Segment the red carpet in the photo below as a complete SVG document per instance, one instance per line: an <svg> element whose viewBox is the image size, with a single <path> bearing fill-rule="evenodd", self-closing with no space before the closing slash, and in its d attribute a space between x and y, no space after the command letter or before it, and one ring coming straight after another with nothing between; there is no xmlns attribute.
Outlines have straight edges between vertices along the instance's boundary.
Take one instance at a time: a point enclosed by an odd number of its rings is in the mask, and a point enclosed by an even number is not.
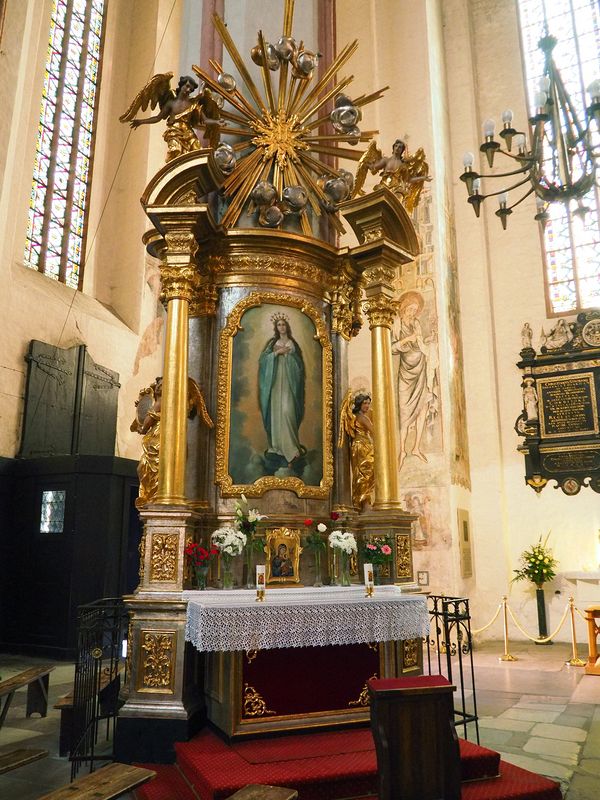
<svg viewBox="0 0 600 800"><path fill-rule="evenodd" d="M377 784L377 765L370 729L363 728L336 732L293 735L227 744L209 730L205 730L189 742L176 744L177 765L143 765L158 771L155 779L136 790L138 800L224 800L246 784L269 784L286 786L299 790L299 800L337 800L359 796L376 800ZM501 761L496 752L459 739L463 781L462 800L562 800L557 783Z"/></svg>

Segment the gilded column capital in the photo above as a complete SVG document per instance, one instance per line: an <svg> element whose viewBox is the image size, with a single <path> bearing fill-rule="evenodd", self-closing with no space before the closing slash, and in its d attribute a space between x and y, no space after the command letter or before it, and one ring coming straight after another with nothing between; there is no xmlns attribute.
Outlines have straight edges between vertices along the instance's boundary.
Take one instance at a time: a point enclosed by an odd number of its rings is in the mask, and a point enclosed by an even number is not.
<svg viewBox="0 0 600 800"><path fill-rule="evenodd" d="M384 263L380 263L374 266L369 267L364 271L363 276L367 289L372 287L383 286L388 287L393 290L393 286L396 275L396 269L392 265Z"/></svg>
<svg viewBox="0 0 600 800"><path fill-rule="evenodd" d="M364 302L364 309L368 319L370 331L377 327L385 327L391 330L396 312L393 300L389 297L382 293L378 294L370 297Z"/></svg>
<svg viewBox="0 0 600 800"><path fill-rule="evenodd" d="M217 311L218 299L218 292L215 283L203 283L199 288L190 305L189 316L192 317L215 316Z"/></svg>
<svg viewBox="0 0 600 800"><path fill-rule="evenodd" d="M178 298L190 302L195 298L200 281L200 277L197 272L194 266L190 265L186 266L173 266L166 263L162 263L160 269L162 290L161 293L161 300L165 303Z"/></svg>
<svg viewBox="0 0 600 800"><path fill-rule="evenodd" d="M189 230L175 229L166 232L165 236L166 248L166 254L167 259L173 255L188 255L190 260L194 260L198 248L198 244L193 231Z"/></svg>

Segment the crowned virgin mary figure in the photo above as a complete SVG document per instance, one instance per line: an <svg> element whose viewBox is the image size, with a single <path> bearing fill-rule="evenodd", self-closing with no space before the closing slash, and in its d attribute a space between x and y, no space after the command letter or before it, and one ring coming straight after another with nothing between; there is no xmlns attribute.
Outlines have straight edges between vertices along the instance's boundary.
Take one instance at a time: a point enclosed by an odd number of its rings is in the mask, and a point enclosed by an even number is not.
<svg viewBox="0 0 600 800"><path fill-rule="evenodd" d="M299 439L299 428L304 416L305 396L305 367L301 349L292 334L288 318L284 313L272 316L273 328L273 336L268 340L259 357L259 397L261 414L268 441L268 447L265 453L265 459L277 468L294 469L306 452Z"/></svg>

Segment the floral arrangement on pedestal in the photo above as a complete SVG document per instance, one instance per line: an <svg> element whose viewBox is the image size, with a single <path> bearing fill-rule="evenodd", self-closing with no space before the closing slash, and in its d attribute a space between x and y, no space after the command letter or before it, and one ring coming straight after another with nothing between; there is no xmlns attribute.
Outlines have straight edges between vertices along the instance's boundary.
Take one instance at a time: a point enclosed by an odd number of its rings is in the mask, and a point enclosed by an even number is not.
<svg viewBox="0 0 600 800"><path fill-rule="evenodd" d="M353 534L339 530L334 530L329 534L328 541L331 548L339 552L340 560L340 585L345 586L350 586L349 561L352 554L357 552L357 543Z"/></svg>
<svg viewBox="0 0 600 800"><path fill-rule="evenodd" d="M314 587L322 587L322 565L321 558L326 549L327 545L323 535L327 532L327 524L321 522L316 524L313 530L314 520L310 518L304 519L304 525L307 529L308 533L304 542L304 549L314 554L315 574ZM330 518L334 523L338 520L340 515L336 512L332 512Z"/></svg>
<svg viewBox="0 0 600 800"><path fill-rule="evenodd" d="M244 494L241 494L241 501L236 501L235 506L235 512L236 518L235 523L237 527L247 538L245 547L246 569L247 573L246 582L246 586L251 589L255 588L255 573L253 561L253 553L264 553L264 538L256 535L258 523L262 520L267 518L267 516L259 513L258 509L254 508L249 508L249 504Z"/></svg>
<svg viewBox="0 0 600 800"><path fill-rule="evenodd" d="M377 586L381 583L382 571L382 565L388 564L392 561L393 553L389 538L385 537L377 537L377 539L363 543L362 556L364 563L369 563L373 564L374 570L374 581Z"/></svg>
<svg viewBox="0 0 600 800"><path fill-rule="evenodd" d="M247 541L247 536L236 527L230 526L223 526L214 531L211 537L211 543L219 550L222 561L222 584L224 589L233 588L233 579L232 566L233 558L240 555L243 551Z"/></svg>
<svg viewBox="0 0 600 800"><path fill-rule="evenodd" d="M556 570L558 563L554 557L552 551L547 545L550 532L543 541L541 535L537 544L523 551L520 557L521 568L514 570L515 576L511 582L517 582L523 580L528 580L535 584L538 589L541 589L544 583L553 579L556 575Z"/></svg>
<svg viewBox="0 0 600 800"><path fill-rule="evenodd" d="M552 551L547 545L550 531L543 542L541 534L537 543L524 551L520 557L521 568L514 570L515 576L511 582L527 580L536 585L536 594L539 638L542 644L552 643L547 637L547 627L545 603L543 584L553 579L556 575L556 569L559 563L554 557Z"/></svg>
<svg viewBox="0 0 600 800"><path fill-rule="evenodd" d="M219 549L214 546L209 549L205 548L196 542L189 542L185 548L184 552L188 559L194 576L195 587L203 591L206 587L209 568L211 560L219 555Z"/></svg>

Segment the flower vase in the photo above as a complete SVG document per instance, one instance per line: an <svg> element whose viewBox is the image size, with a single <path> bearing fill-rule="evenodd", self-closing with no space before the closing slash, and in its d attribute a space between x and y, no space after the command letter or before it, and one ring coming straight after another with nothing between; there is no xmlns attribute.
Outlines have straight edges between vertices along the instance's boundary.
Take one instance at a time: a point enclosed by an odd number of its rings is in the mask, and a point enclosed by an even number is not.
<svg viewBox="0 0 600 800"><path fill-rule="evenodd" d="M232 589L234 585L233 574L233 560L231 555L222 552L222 589Z"/></svg>
<svg viewBox="0 0 600 800"><path fill-rule="evenodd" d="M321 565L321 552L318 548L314 552L314 558L315 578L313 583L313 587L323 587Z"/></svg>
<svg viewBox="0 0 600 800"><path fill-rule="evenodd" d="M344 587L348 587L351 585L350 580L350 561L349 554L342 550L340 553L340 573L339 584Z"/></svg>
<svg viewBox="0 0 600 800"><path fill-rule="evenodd" d="M201 590L206 590L207 582L209 567L208 565L198 565L194 567L196 589Z"/></svg>
<svg viewBox="0 0 600 800"><path fill-rule="evenodd" d="M256 589L254 564L253 561L253 548L251 539L249 535L248 541L245 547L246 575L246 589Z"/></svg>
<svg viewBox="0 0 600 800"><path fill-rule="evenodd" d="M539 639L546 639L548 635L545 605L545 600L543 584L536 584L536 595L537 607L538 623ZM551 639L546 641L536 641L535 644L552 644Z"/></svg>
<svg viewBox="0 0 600 800"><path fill-rule="evenodd" d="M379 563L373 563L373 581L375 586L381 585L382 580L381 576L382 570L382 565Z"/></svg>

